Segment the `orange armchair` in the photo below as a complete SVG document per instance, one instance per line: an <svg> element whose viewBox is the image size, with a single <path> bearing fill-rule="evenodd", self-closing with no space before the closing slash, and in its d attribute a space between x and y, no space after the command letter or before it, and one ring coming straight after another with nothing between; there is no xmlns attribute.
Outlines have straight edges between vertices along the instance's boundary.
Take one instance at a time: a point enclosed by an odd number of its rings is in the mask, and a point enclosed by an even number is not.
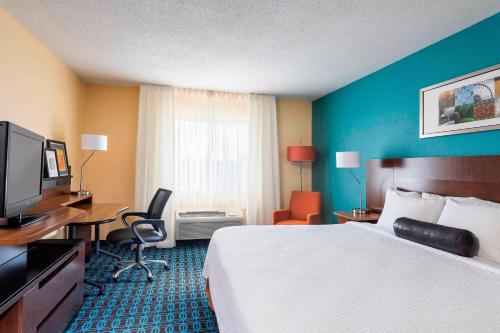
<svg viewBox="0 0 500 333"><path fill-rule="evenodd" d="M283 210L275 210L272 214L272 225L298 225L317 224L321 224L320 208L321 206L320 201L321 199L320 192L311 192L293 191L290 200L289 209Z"/></svg>

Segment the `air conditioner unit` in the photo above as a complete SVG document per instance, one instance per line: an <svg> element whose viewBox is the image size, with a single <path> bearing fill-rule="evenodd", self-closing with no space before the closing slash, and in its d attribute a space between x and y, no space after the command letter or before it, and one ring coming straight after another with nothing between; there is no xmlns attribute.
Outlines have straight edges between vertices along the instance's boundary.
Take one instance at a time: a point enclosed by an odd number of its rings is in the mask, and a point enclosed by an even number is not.
<svg viewBox="0 0 500 333"><path fill-rule="evenodd" d="M217 230L224 227L235 226L239 226L243 224L243 218L242 213L229 213L217 211L187 211L185 212L179 212L176 214L175 227L176 240L208 239L211 238L212 234Z"/></svg>

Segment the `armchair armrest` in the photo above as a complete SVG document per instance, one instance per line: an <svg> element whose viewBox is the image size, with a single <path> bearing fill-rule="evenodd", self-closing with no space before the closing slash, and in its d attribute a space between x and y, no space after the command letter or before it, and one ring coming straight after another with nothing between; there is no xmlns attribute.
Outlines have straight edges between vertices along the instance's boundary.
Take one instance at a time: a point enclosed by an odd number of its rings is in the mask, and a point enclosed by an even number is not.
<svg viewBox="0 0 500 333"><path fill-rule="evenodd" d="M131 227L134 234L137 238L142 244L146 244L147 243L141 236L139 232L138 227L141 225L152 225L155 230L159 230L160 231L162 235L162 239L159 241L162 241L166 239L166 232L164 224L164 220L154 219L149 219L145 220L139 220L134 222Z"/></svg>
<svg viewBox="0 0 500 333"><path fill-rule="evenodd" d="M122 220L122 221L127 228L130 228L130 226L126 219L131 216L139 217L145 219L147 218L147 213L145 212L129 212L122 214L121 218Z"/></svg>
<svg viewBox="0 0 500 333"><path fill-rule="evenodd" d="M274 210L272 213L272 223L273 225L280 221L290 219L290 210L288 209L284 210Z"/></svg>
<svg viewBox="0 0 500 333"><path fill-rule="evenodd" d="M307 215L307 224L321 224L321 214L319 213L312 213Z"/></svg>

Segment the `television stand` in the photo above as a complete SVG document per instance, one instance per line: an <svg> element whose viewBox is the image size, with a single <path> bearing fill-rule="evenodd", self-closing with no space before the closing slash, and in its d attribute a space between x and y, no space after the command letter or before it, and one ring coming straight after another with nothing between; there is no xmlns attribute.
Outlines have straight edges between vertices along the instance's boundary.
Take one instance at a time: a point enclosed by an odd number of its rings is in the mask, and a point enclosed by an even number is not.
<svg viewBox="0 0 500 333"><path fill-rule="evenodd" d="M48 218L50 216L47 214L33 214L31 215L20 215L13 217L7 219L7 224L5 225L0 225L0 228L20 228L40 222Z"/></svg>

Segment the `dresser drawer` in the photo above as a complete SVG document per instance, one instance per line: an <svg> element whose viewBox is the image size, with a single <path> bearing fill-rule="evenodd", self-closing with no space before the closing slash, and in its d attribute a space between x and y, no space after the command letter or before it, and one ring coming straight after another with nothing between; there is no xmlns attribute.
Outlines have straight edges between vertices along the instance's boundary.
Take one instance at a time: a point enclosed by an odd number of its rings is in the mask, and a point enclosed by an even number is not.
<svg viewBox="0 0 500 333"><path fill-rule="evenodd" d="M51 312L50 315L45 318L43 322L38 325L37 333L50 333L63 332L67 325L78 310L82 303L82 290L83 286L82 283L75 283L73 287L70 290Z"/></svg>
<svg viewBox="0 0 500 333"><path fill-rule="evenodd" d="M79 248L43 279L23 297L25 325L25 332L37 332L43 325L41 323L50 322L50 317L57 313L63 304L67 301L69 296L74 301L76 296L78 300L78 308L81 304L83 300L82 291L85 255L83 243ZM73 309L73 312L77 309Z"/></svg>

